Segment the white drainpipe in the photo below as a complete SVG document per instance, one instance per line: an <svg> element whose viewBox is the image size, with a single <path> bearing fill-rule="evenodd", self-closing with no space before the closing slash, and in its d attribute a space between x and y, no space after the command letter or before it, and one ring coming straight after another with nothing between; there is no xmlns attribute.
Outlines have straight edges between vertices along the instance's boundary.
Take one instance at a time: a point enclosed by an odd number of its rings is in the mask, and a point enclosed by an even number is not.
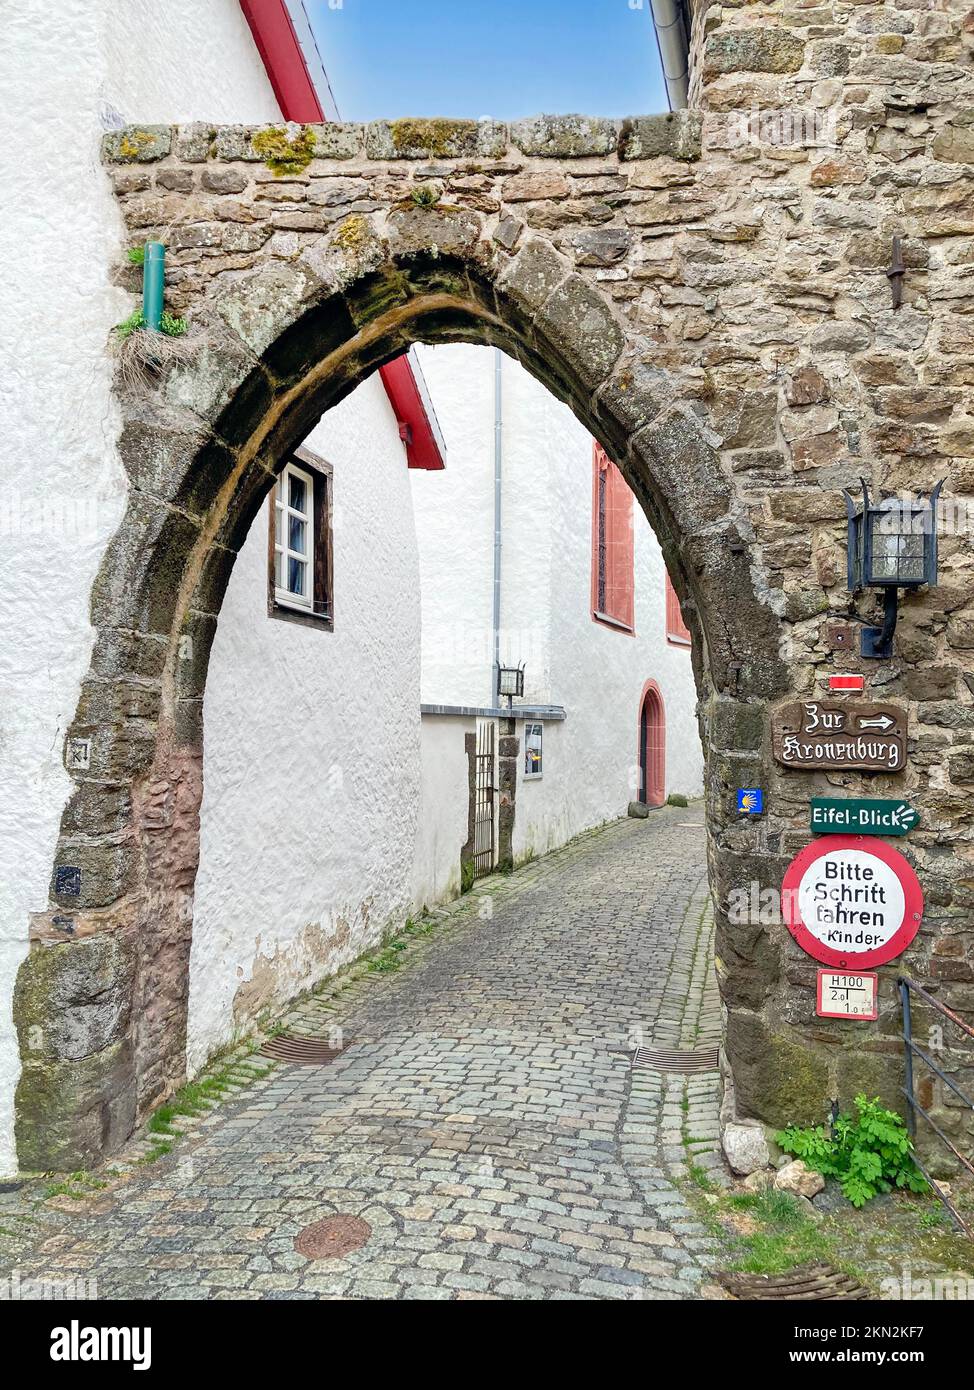
<svg viewBox="0 0 974 1390"><path fill-rule="evenodd" d="M501 495L503 450L502 443L502 370L503 356L499 348L494 348L494 535L493 558L493 643L494 665L491 675L491 688L489 704L494 705L498 702L497 689L497 673L500 663L501 571L502 547L501 518Z"/></svg>
<svg viewBox="0 0 974 1390"><path fill-rule="evenodd" d="M688 88L689 18L685 0L650 0L652 15L663 71L670 110L685 109L688 102Z"/></svg>

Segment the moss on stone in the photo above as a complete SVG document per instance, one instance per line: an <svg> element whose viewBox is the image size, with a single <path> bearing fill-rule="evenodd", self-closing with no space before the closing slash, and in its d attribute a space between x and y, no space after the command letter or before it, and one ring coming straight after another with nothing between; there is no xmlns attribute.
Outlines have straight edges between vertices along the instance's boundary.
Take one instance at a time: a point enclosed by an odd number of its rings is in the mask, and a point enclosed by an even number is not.
<svg viewBox="0 0 974 1390"><path fill-rule="evenodd" d="M766 1112L769 1122L789 1124L807 1125L822 1122L828 1107L828 1070L826 1064L807 1046L784 1034L772 1034L768 1040L767 1051L761 1067L762 1110Z"/></svg>
<svg viewBox="0 0 974 1390"><path fill-rule="evenodd" d="M445 157L456 156L464 146L476 137L477 123L471 120L454 120L443 118L405 118L390 123L389 130L394 148L399 153L414 150L423 150L430 156Z"/></svg>
<svg viewBox="0 0 974 1390"><path fill-rule="evenodd" d="M334 241L340 246L348 250L357 250L362 248L367 242L369 235L369 224L365 217L359 214L352 214L342 222L335 234Z"/></svg>
<svg viewBox="0 0 974 1390"><path fill-rule="evenodd" d="M269 127L256 132L251 139L251 146L276 177L293 176L302 173L315 156L317 143L314 130L306 124L292 140L285 127Z"/></svg>

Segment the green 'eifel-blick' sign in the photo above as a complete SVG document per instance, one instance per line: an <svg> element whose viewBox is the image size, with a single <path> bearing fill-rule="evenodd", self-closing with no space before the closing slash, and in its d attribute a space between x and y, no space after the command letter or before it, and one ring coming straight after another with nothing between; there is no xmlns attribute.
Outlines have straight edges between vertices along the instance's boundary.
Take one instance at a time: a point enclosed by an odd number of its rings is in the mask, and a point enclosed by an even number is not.
<svg viewBox="0 0 974 1390"><path fill-rule="evenodd" d="M812 798L810 809L810 829L816 834L861 834L883 836L903 836L916 826L920 818L918 812L904 801L892 799L862 799Z"/></svg>

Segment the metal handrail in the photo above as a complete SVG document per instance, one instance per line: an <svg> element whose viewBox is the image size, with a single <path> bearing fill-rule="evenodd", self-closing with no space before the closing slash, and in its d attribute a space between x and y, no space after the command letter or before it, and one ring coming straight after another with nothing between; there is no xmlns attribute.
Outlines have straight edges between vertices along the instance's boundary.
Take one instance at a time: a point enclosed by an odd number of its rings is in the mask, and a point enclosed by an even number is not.
<svg viewBox="0 0 974 1390"><path fill-rule="evenodd" d="M974 1163L962 1154L916 1098L914 1084L914 1057L920 1058L974 1113L974 1102L937 1064L930 1056L913 1041L912 1029L911 990L970 1038L974 1039L974 1029L939 1000L906 976L900 976L898 980L903 1018L902 1038L905 1048L905 1085L901 1088L908 1104L908 1124L911 1136L915 1138L917 1114L924 1119L965 1169L974 1177ZM974 1231L914 1152L913 1158L925 1178L960 1230L970 1239L974 1239Z"/></svg>

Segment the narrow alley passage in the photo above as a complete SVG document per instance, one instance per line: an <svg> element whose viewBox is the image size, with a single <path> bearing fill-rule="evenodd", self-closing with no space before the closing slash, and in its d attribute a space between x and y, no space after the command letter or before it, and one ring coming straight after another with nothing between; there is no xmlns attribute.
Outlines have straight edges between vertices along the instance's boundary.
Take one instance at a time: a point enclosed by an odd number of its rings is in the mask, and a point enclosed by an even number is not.
<svg viewBox="0 0 974 1390"><path fill-rule="evenodd" d="M630 1067L630 1044L694 1047L720 1037L701 809L666 806L646 820L617 821L510 875L485 879L436 925L394 973L366 972L337 994L326 991L292 1010L286 1024L304 1034L341 1027L347 1049L327 1067L276 1064L263 1079L213 1111L163 1159L131 1169L83 1202L37 1207L16 1253L0 1254L22 1277L96 1279L98 1297L367 1298L689 1298L706 1291L709 1239L676 1186L692 1148L703 1167L716 1165L717 1074L686 1078ZM334 1215L358 1219L339 1228L361 1245L343 1256L309 1259L294 1243L306 1228ZM22 1213L27 1199L24 1192L0 1199L0 1226Z"/></svg>

